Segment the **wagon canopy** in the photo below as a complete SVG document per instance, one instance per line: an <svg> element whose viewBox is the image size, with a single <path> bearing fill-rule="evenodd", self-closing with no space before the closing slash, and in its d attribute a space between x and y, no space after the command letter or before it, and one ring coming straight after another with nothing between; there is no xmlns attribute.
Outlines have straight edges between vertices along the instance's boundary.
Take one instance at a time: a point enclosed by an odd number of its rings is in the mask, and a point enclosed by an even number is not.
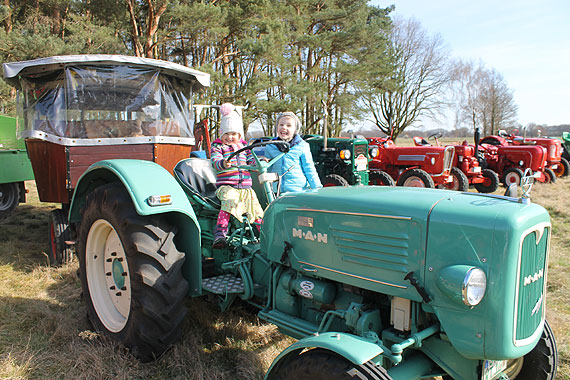
<svg viewBox="0 0 570 380"><path fill-rule="evenodd" d="M194 145L194 138L192 132L194 119L191 114L191 101L193 92L210 85L209 74L169 62L145 58L114 55L76 55L72 56L58 56L27 61L8 63L3 64L5 81L18 88L19 135L25 138L37 138L65 145L79 145L161 142Z"/></svg>

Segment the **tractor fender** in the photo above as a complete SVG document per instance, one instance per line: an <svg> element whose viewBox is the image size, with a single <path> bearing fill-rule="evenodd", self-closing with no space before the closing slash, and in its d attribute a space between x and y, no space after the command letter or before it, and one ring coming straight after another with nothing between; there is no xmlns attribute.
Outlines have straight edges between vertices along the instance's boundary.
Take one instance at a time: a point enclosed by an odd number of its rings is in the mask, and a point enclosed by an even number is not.
<svg viewBox="0 0 570 380"><path fill-rule="evenodd" d="M321 348L332 352L346 359L357 366L371 360L384 352L381 346L366 338L346 333L338 332L328 332L317 335L309 336L298 341L288 347L278 355L271 365L265 376L265 380L271 380L273 375L281 366L286 364L300 354L305 348Z"/></svg>
<svg viewBox="0 0 570 380"><path fill-rule="evenodd" d="M172 175L160 165L150 161L127 159L102 160L90 166L80 178L75 189L70 206L69 215L70 224L80 222L80 211L86 201L86 196L96 188L107 183L121 182L129 195L137 213L144 216L160 214L165 214L169 221L182 232L177 240L177 244L186 255L183 271L184 276L189 283L191 294L196 295L201 293L201 268L200 227L193 209L185 193ZM148 201L150 195L170 195L172 203L156 206L151 206Z"/></svg>

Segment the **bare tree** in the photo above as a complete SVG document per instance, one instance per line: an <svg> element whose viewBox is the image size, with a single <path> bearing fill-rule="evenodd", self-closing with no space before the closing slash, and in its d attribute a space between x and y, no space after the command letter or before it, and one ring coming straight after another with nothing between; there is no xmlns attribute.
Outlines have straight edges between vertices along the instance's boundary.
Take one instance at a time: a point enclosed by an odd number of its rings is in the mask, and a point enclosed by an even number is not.
<svg viewBox="0 0 570 380"><path fill-rule="evenodd" d="M500 130L513 127L516 122L518 108L513 99L513 92L508 87L502 75L492 68L488 69L480 63L477 68L472 62L466 62L458 61L453 72L456 79L456 97L457 101L456 112L456 126L464 124L474 128L480 128L484 136L495 134Z"/></svg>
<svg viewBox="0 0 570 380"><path fill-rule="evenodd" d="M382 83L381 87L368 86L365 90L361 90L363 106L372 116L372 120L381 131L395 138L407 127L422 117L437 118L447 105L445 98L445 89L451 81L451 71L448 51L439 35L430 36L421 26L419 22L413 19L408 20L396 19L390 36L393 73L390 81Z"/></svg>

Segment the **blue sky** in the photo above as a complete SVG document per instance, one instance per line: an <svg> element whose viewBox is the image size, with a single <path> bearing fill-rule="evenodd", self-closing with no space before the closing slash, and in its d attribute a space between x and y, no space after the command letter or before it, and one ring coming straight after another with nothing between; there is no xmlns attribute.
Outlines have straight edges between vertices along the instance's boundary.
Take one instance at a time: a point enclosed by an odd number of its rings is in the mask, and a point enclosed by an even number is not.
<svg viewBox="0 0 570 380"><path fill-rule="evenodd" d="M473 1L459 0L439 0L435 1L419 0L372 0L370 4L383 7L394 4L396 8L394 13L405 18L414 18L419 21L429 34L440 34L450 49L452 56L465 60L480 61L502 74L508 86L514 93L514 100L518 107L518 120L524 126L531 122L550 125L570 124L570 0L504 0L500 1L482 0Z"/></svg>

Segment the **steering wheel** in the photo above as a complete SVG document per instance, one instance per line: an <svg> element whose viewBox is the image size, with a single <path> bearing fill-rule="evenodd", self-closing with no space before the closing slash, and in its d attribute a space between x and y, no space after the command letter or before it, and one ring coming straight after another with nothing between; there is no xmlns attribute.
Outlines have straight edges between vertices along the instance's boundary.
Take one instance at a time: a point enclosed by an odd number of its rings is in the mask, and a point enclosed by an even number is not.
<svg viewBox="0 0 570 380"><path fill-rule="evenodd" d="M288 152L290 148L290 144L287 142L279 140L269 140L267 141L259 141L243 147L236 151L231 154L228 157L226 161L229 161L234 157L244 151L249 150L253 152L253 149L257 147L268 145L282 145L284 148L284 153ZM256 160L257 162L257 156L253 153Z"/></svg>
<svg viewBox="0 0 570 380"><path fill-rule="evenodd" d="M428 139L432 139L432 138L437 140L438 139L442 137L443 135L443 133L441 132L438 132L434 133L428 136Z"/></svg>

